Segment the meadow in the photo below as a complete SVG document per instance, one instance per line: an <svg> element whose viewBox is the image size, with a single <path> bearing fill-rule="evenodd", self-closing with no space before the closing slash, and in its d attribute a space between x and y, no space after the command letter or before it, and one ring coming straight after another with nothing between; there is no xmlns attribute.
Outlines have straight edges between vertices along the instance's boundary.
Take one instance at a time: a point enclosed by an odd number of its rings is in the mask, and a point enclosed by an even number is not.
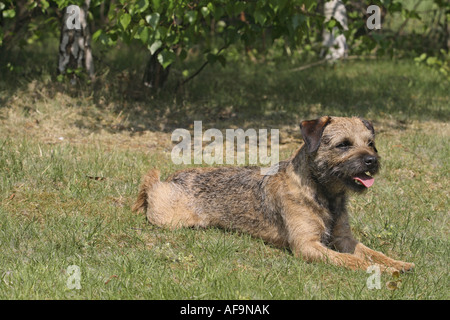
<svg viewBox="0 0 450 320"><path fill-rule="evenodd" d="M48 47L1 58L21 67L14 70L2 70L0 82L0 299L449 299L449 216L450 100L447 82L432 70L401 60L356 60L295 71L301 62L287 59L251 62L238 58L223 68L218 65L209 66L197 77L180 90L175 90L179 74L173 72L166 87L156 94L141 85L141 67L145 57L130 50L104 56L98 66L98 79L92 84L82 80L74 86L54 79L55 61L48 58ZM382 169L372 188L362 195L352 195L350 203L351 223L356 239L397 259L415 263L416 271L398 276L382 274L380 289L369 289L366 282L370 274L363 271L352 271L322 263L310 264L294 257L290 251L277 248L244 234L220 229L183 229L172 231L149 225L144 215L131 212L142 174L152 167L160 168L163 178L186 166L173 164L170 158L172 148L171 133L177 128L192 129L194 120L203 120L203 130L210 128L280 129L280 159L286 158L302 144L298 123L302 120L315 118L322 115L347 116L357 115L373 121L377 136L377 147L382 159ZM71 288L68 266L79 266L80 289ZM192 60L192 69L199 63Z"/></svg>

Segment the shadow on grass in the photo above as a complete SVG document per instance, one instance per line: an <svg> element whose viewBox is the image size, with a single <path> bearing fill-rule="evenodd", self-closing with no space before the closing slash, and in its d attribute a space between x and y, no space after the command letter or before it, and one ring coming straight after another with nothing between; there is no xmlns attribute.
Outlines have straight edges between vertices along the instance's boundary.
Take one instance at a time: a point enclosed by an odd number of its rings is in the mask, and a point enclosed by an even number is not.
<svg viewBox="0 0 450 320"><path fill-rule="evenodd" d="M232 64L225 69L218 66L209 66L196 78L182 89L181 93L175 94L176 81L172 79L163 91L152 97L145 97L141 103L132 103L126 110L132 127L144 126L148 129L172 130L179 127L187 128L193 124L194 120L201 120L209 127L223 128L234 127L271 127L279 125L296 125L301 119L314 118L325 114L339 116L358 115L372 120L390 118L403 122L411 120L424 120L449 121L450 101L446 88L446 84L432 71L405 61L396 62L388 61L355 61L332 66L324 66L298 72L291 71L292 67L288 65Z"/></svg>
<svg viewBox="0 0 450 320"><path fill-rule="evenodd" d="M90 84L82 80L75 87L66 82L56 82L55 59L50 59L43 48L28 55L24 53L0 57L3 66L6 62L17 66L16 71L1 69L0 92L0 108L5 107L12 96L22 91L40 98L35 87L46 87L47 99L52 99L58 92L78 99L84 120L76 120L75 126L93 131L103 130L114 132L126 130L133 134L148 130L169 132L176 128L189 128L195 120L202 120L207 126L219 128L234 127L273 127L279 125L295 125L302 119L313 118L323 115L347 116L356 115L370 119L391 118L402 121L413 119L443 121L449 121L449 97L446 83L435 72L406 61L351 61L332 65L324 65L297 72L292 65L284 62L260 64L250 63L246 60L228 63L226 69L216 65L209 66L197 77L175 93L176 86L181 77L180 72L172 71L167 86L156 94L141 84L142 74L146 53L122 53L97 61L97 80ZM97 112L86 106L93 104L96 109L126 116L127 123L113 126L102 124ZM126 61L131 61L126 69Z"/></svg>
<svg viewBox="0 0 450 320"><path fill-rule="evenodd" d="M289 119L293 117L316 116L325 114L336 115L356 115L375 118L390 116L400 119L449 120L449 97L444 84L429 71L406 62L372 61L369 62L350 62L341 64L334 67L330 66L320 67L299 72L292 72L287 68L255 66L250 71L226 70L222 73L210 71L208 75L192 85L190 97L194 104L203 105L206 110L223 107L233 107L229 112L267 120L278 117Z"/></svg>

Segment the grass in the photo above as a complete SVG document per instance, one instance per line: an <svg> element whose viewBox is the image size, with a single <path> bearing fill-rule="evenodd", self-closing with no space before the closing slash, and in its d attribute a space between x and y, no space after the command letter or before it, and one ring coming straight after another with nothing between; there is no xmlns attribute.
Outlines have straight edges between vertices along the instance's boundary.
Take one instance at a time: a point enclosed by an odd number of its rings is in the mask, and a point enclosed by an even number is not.
<svg viewBox="0 0 450 320"><path fill-rule="evenodd" d="M100 82L91 86L81 84L76 87L52 81L53 75L43 55L36 54L43 64L22 63L20 73L4 73L0 81L0 298L5 299L449 299L449 182L450 134L448 85L432 71L403 61L361 61L294 72L291 63L246 64L240 60L230 63L227 68L209 67L177 95L173 94L177 73L161 94L151 96L139 86L138 67L126 71L105 73L118 57L109 56L98 66ZM383 168L374 185L365 195L352 197L350 202L351 222L355 236L364 243L395 258L416 263L416 271L400 276L401 286L395 290L387 289L386 282L400 280L386 274L381 277L381 289L368 290L366 283L369 273L352 271L320 263L310 264L296 258L287 250L280 250L247 235L212 228L204 230L186 229L170 231L149 225L143 215L137 215L130 210L142 175L149 167L159 167L164 177L183 167L172 164L170 158L172 130L179 127L192 128L193 120L203 120L203 128L279 128L281 136L280 158L286 158L301 142L297 122L323 114L342 115L360 115L373 120L377 133L377 146L383 158ZM81 272L81 289L68 289L69 265L78 265Z"/></svg>

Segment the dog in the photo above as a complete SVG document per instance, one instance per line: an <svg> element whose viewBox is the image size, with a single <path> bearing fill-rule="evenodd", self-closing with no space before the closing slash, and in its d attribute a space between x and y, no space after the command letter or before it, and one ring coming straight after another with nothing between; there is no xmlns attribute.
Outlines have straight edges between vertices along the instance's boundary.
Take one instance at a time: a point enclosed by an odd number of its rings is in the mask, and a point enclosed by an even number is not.
<svg viewBox="0 0 450 320"><path fill-rule="evenodd" d="M380 168L380 157L375 146L375 132L371 122L357 117L352 118L324 116L314 120L301 121L300 127L304 143L290 158L276 164L276 174L261 175L259 167L221 167L193 168L176 172L163 182L157 169L150 170L143 178L137 200L133 207L133 211L145 211L150 223L167 228L214 226L248 233L276 246L289 247L294 255L310 262L320 261L356 270L378 265L381 271L389 272L413 270L415 264L392 259L380 252L371 249L354 239L351 231L347 209L347 200L349 192L361 193L371 187Z"/></svg>

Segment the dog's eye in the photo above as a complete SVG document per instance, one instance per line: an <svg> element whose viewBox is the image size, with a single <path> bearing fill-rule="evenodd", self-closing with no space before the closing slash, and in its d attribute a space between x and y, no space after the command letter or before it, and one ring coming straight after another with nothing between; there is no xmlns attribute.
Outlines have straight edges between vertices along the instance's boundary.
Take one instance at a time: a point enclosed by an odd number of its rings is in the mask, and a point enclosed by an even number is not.
<svg viewBox="0 0 450 320"><path fill-rule="evenodd" d="M368 144L369 147L374 147L374 142L372 141L371 140Z"/></svg>
<svg viewBox="0 0 450 320"><path fill-rule="evenodd" d="M342 142L335 147L341 149L346 149L350 147L351 145L352 144L348 141L344 141Z"/></svg>

